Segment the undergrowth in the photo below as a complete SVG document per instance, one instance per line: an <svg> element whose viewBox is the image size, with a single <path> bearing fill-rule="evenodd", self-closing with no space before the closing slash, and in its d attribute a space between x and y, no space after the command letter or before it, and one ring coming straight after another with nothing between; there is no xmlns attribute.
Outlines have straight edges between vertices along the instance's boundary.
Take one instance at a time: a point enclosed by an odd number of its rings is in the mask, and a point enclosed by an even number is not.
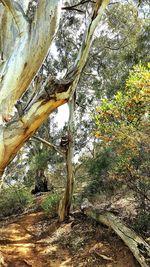
<svg viewBox="0 0 150 267"><path fill-rule="evenodd" d="M44 199L41 204L41 207L43 211L47 214L49 214L53 216L57 214L58 210L59 203L60 199L60 196L56 193L52 194L51 194Z"/></svg>
<svg viewBox="0 0 150 267"><path fill-rule="evenodd" d="M24 209L30 205L33 201L34 198L33 197L27 188L19 184L15 184L17 185L10 186L4 189L2 193L0 193L0 216L2 217L9 216L14 214L18 214L24 211Z"/></svg>

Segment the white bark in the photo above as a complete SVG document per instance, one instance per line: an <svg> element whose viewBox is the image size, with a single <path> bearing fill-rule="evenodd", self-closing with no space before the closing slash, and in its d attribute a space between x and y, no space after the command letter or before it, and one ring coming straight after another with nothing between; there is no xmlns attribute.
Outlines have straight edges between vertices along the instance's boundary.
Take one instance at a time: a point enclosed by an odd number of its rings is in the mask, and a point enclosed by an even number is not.
<svg viewBox="0 0 150 267"><path fill-rule="evenodd" d="M60 5L61 1L57 0L44 0L39 2L40 3L30 31L28 22L24 21L24 27L27 28L27 35L25 31L20 37L19 35L12 54L8 60L4 63L3 74L1 77L0 88L0 116L8 119L9 114L12 107L22 94L26 90L41 64L47 52L58 26ZM25 112L22 117L10 122L6 123L6 125L0 125L0 173L1 175L8 164L15 156L17 152L23 145L35 132L41 125L51 112L59 106L67 102L75 90L79 81L81 73L86 63L92 42L92 36L101 18L102 13L109 2L108 0L97 0L88 29L87 29L79 55L74 67L75 71L75 76L71 77L69 82L65 85L63 84L55 83L48 78L45 84L46 87L52 90L53 94L48 99L48 96L44 94L44 86L41 94L36 98Z"/></svg>
<svg viewBox="0 0 150 267"><path fill-rule="evenodd" d="M68 144L66 152L66 173L67 173L65 190L64 195L61 201L60 201L58 213L60 222L63 222L68 216L69 215L72 201L74 185L74 178L73 165L74 147L74 120L75 102L75 96L73 96L71 100L69 102L69 113L68 132Z"/></svg>
<svg viewBox="0 0 150 267"><path fill-rule="evenodd" d="M93 35L98 24L105 9L109 2L109 0L98 0L95 5L87 30L85 33L81 48L79 52L78 56L73 68L76 74L76 76L67 93L69 92L69 95L73 95L77 87L78 81L79 83L80 76L84 68L87 61L90 49L93 39ZM59 210L58 212L60 221L64 221L64 220L69 214L71 205L73 190L74 180L74 176L72 167L73 149L73 144L74 143L70 142L68 147L66 159L67 169L67 181L64 196L62 200L60 201ZM72 103L70 103L70 113L69 130L72 137L73 138L72 130L74 107L74 101L72 98ZM59 94L57 94L58 100L59 98L60 100L63 95L59 96Z"/></svg>
<svg viewBox="0 0 150 267"><path fill-rule="evenodd" d="M97 0L88 26L83 38L82 44L77 58L73 68L76 72L76 77L73 82L69 89L70 96L71 95L72 95L76 89L80 78L80 76L85 66L89 55L90 49L92 45L93 40L93 36L96 28L101 19L104 12L110 1L111 0Z"/></svg>
<svg viewBox="0 0 150 267"><path fill-rule="evenodd" d="M8 59L4 64L3 68L0 75L0 114L4 119L8 120L10 114L15 103L20 97L27 89L31 82L41 65L46 56L51 43L57 30L59 22L61 4L61 0L44 0L40 1L33 23L30 25L23 15L21 8L18 10L14 4L12 11L15 17L18 26L19 32L14 45L14 49L11 55ZM6 36L5 42L9 41ZM5 43L2 45L5 46ZM8 8L8 12L10 12ZM11 16L9 13L9 17Z"/></svg>

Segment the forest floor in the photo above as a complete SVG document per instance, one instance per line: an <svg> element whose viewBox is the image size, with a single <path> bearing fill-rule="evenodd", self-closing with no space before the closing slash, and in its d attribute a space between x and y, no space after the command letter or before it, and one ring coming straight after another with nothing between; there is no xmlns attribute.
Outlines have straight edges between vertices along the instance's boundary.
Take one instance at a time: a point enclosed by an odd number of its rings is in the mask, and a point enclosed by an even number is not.
<svg viewBox="0 0 150 267"><path fill-rule="evenodd" d="M75 213L67 222L60 224L56 218L49 218L42 212L38 211L34 212L33 212L20 215L0 222L0 250L3 256L5 264L0 266L15 267L23 267L27 266L38 267L59 267L64 266L75 267L79 267L83 266L88 267L139 267L138 263L137 263L129 250L119 238L108 228L98 224L80 213Z"/></svg>

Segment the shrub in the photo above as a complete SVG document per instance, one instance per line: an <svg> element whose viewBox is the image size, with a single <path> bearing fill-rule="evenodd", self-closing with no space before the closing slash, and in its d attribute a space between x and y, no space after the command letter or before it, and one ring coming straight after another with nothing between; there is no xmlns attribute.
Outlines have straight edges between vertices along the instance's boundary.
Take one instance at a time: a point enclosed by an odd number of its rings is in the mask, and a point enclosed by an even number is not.
<svg viewBox="0 0 150 267"><path fill-rule="evenodd" d="M45 213L50 214L53 216L57 214L58 207L60 199L60 196L56 193L54 194L52 194L47 197L42 201L41 206L41 207Z"/></svg>
<svg viewBox="0 0 150 267"><path fill-rule="evenodd" d="M149 213L145 213L141 212L141 214L140 212L136 218L133 223L133 227L135 230L136 231L140 233L143 233L145 235L150 232L150 215Z"/></svg>
<svg viewBox="0 0 150 267"><path fill-rule="evenodd" d="M11 186L3 190L0 194L0 206L1 216L9 216L13 214L18 214L24 211L25 208L30 205L33 201L33 197L27 188L21 185L17 184L18 185Z"/></svg>

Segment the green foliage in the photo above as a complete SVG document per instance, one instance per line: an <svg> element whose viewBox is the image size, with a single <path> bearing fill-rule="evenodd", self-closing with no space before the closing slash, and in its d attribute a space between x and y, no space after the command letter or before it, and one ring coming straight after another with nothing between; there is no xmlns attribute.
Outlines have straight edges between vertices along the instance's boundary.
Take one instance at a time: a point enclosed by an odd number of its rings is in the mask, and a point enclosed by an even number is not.
<svg viewBox="0 0 150 267"><path fill-rule="evenodd" d="M56 193L54 194L52 194L47 197L42 201L41 206L41 207L46 214L48 214L52 215L52 216L57 214L59 202L60 200L60 196Z"/></svg>
<svg viewBox="0 0 150 267"><path fill-rule="evenodd" d="M109 9L106 12L104 19L103 25L107 24L108 30L104 30L100 31L99 37L98 33L94 41L94 44L91 49L91 53L94 53L89 60L89 68L94 66L96 68L99 75L99 79L95 88L98 98L106 95L111 98L115 94L118 89L123 90L124 88L126 78L127 79L129 72L129 68L130 68L141 61L143 63L147 62L149 53L149 20L144 19L142 16L138 16L138 11L137 6L132 3L127 3L127 1L120 1L115 4L111 5ZM90 75L88 84L92 82L91 76ZM131 20L128 20L130 16ZM90 72L89 70L86 72Z"/></svg>
<svg viewBox="0 0 150 267"><path fill-rule="evenodd" d="M124 163L131 162L131 158L135 156L137 157L142 149L141 150L141 146L144 142L144 149L146 152L146 147L148 147L148 133L147 129L149 126L149 122L147 116L148 112L148 108L150 88L150 69L140 65L135 67L130 73L130 75L126 83L126 86L124 94L119 91L112 100L103 99L101 105L97 108L95 117L95 121L97 130L95 135L102 140L105 147L115 146L117 151L120 156L121 154L120 162Z"/></svg>
<svg viewBox="0 0 150 267"><path fill-rule="evenodd" d="M95 118L96 126L98 130L96 133L96 137L98 137L105 141L123 140L131 133L132 135L135 130L138 132L138 127L143 119L143 116L146 114L149 101L150 87L150 67L146 68L140 65L133 68L128 79L126 83L126 87L124 93L120 91L117 92L113 99L109 100L110 99L103 99L101 104L96 110Z"/></svg>
<svg viewBox="0 0 150 267"><path fill-rule="evenodd" d="M149 171L150 161L149 152L150 148L149 139L149 127L150 127L148 115L149 110L150 82L150 66L149 63L147 68L141 65L135 66L131 72L126 82L126 86L124 92L118 91L112 99L103 99L96 111L95 119L96 129L96 137L100 139L103 149L109 148L113 150L114 160L113 164L111 164L108 174L110 179L119 181L120 180L125 182L128 187L134 191L134 195L138 202L139 214L142 212L146 217L146 208L145 202L149 193Z"/></svg>
<svg viewBox="0 0 150 267"><path fill-rule="evenodd" d="M34 185L35 181L35 172L34 174L32 169L31 171L30 168L24 177L24 181L23 182L26 187L30 188Z"/></svg>
<svg viewBox="0 0 150 267"><path fill-rule="evenodd" d="M113 195L115 191L120 185L116 180L112 180L109 176L109 172L114 165L115 160L113 151L109 148L105 148L107 149L100 149L95 158L92 158L87 161L86 165L86 169L90 178L90 180L82 195L83 197L87 197L91 196L91 197L96 194L104 194L107 196Z"/></svg>
<svg viewBox="0 0 150 267"><path fill-rule="evenodd" d="M46 168L48 163L48 159L50 158L50 154L51 155L49 150L48 149L44 149L40 151L33 157L32 163L32 167L31 165L32 170L44 169Z"/></svg>
<svg viewBox="0 0 150 267"><path fill-rule="evenodd" d="M137 232L145 234L150 232L150 213L140 212L136 218L133 222L133 227Z"/></svg>
<svg viewBox="0 0 150 267"><path fill-rule="evenodd" d="M24 209L30 205L33 201L33 197L26 187L23 186L19 184L13 186L11 186L3 190L3 191L0 195L0 206L1 216L8 216L13 214L17 214L23 212Z"/></svg>
<svg viewBox="0 0 150 267"><path fill-rule="evenodd" d="M89 174L93 176L93 174L95 178L97 178L101 175L102 175L105 170L107 170L110 165L112 160L110 156L111 154L111 150L109 149L108 149L101 151L101 153L100 154L96 156L97 157L93 159L88 161L88 164Z"/></svg>
<svg viewBox="0 0 150 267"><path fill-rule="evenodd" d="M42 149L40 149L37 145L37 152L34 154L31 153L30 158L29 164L30 168L29 169L24 177L24 184L28 187L32 187L35 182L35 180L37 176L37 171L39 170L44 172L47 168L49 162L52 157L52 150L48 149L47 147ZM39 176L39 180L40 182L40 178Z"/></svg>
<svg viewBox="0 0 150 267"><path fill-rule="evenodd" d="M118 188L119 183L115 182L117 181L113 181L108 177L100 176L99 178L95 179L91 179L90 183L88 185L85 189L83 193L82 194L82 198L87 197L92 197L96 195L100 195L102 194L106 196L112 196L114 193L116 188Z"/></svg>

